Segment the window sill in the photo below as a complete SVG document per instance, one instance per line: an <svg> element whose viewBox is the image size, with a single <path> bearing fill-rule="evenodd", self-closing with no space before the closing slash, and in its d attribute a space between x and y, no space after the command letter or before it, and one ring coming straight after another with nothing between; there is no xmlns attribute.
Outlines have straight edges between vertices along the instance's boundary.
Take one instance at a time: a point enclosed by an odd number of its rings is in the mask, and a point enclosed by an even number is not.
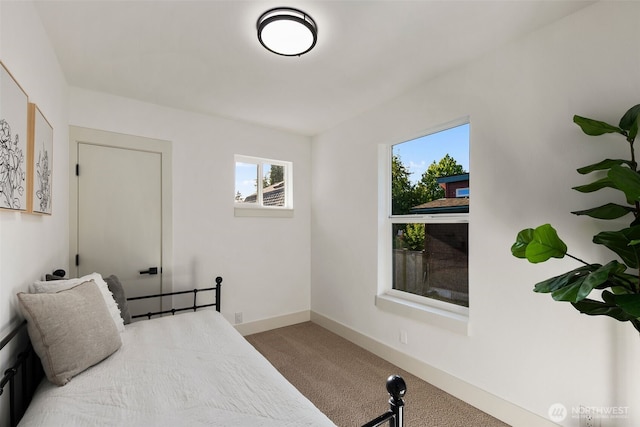
<svg viewBox="0 0 640 427"><path fill-rule="evenodd" d="M294 209L278 208L258 208L238 207L234 207L234 217L261 217L284 218L292 218L294 215Z"/></svg>
<svg viewBox="0 0 640 427"><path fill-rule="evenodd" d="M464 335L469 335L469 317L463 314L455 313L439 308L430 306L412 301L387 294L376 295L375 303L378 308L392 313L419 321L431 324L440 328Z"/></svg>

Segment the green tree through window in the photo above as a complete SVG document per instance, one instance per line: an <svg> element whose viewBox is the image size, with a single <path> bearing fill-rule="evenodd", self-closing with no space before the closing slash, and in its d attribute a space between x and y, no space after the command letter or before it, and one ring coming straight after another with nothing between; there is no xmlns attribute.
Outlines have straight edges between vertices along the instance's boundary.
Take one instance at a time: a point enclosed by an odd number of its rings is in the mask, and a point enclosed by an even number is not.
<svg viewBox="0 0 640 427"><path fill-rule="evenodd" d="M421 179L416 185L414 190L418 201L415 205L443 198L445 196L444 189L437 183L437 179L439 178L457 175L465 173L464 168L453 158L447 153L438 163L434 161L422 175Z"/></svg>

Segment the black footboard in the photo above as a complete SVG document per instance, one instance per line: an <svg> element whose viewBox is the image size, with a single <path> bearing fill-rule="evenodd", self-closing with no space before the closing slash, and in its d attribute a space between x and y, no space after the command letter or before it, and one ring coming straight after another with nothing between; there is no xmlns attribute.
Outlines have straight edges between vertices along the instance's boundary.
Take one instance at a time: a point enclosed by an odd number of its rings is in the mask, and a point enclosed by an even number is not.
<svg viewBox="0 0 640 427"><path fill-rule="evenodd" d="M218 276L215 280L217 286L209 288L194 289L192 290L158 294L127 298L127 301L131 301L154 298L160 298L168 296L182 295L187 294L193 294L193 305L187 307L173 308L168 310L132 315L132 319L146 317L150 319L152 316L166 314L174 314L178 312L190 310L196 311L197 309L215 306L217 311L220 312L221 295L220 290L223 278ZM197 302L197 297L200 292L215 291L215 303L198 305Z"/></svg>
<svg viewBox="0 0 640 427"><path fill-rule="evenodd" d="M402 377L396 375L392 375L387 380L386 387L390 397L389 401L390 409L388 411L365 424L361 427L378 427L388 422L390 427L404 427L404 421L403 413L404 409L404 402L403 398L406 392L406 384Z"/></svg>

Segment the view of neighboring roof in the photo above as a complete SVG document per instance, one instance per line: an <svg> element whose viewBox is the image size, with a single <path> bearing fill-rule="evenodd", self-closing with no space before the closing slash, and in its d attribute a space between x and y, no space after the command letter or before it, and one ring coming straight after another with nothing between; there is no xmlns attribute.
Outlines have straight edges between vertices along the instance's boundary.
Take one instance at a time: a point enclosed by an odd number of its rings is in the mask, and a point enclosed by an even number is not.
<svg viewBox="0 0 640 427"><path fill-rule="evenodd" d="M415 214L454 213L469 213L469 197L461 197L459 198L444 198L431 201L411 208L410 213Z"/></svg>
<svg viewBox="0 0 640 427"><path fill-rule="evenodd" d="M437 178L437 182L440 183L438 184L443 183L443 184L456 182L467 181L469 180L469 173L463 173L465 174L461 174L448 176Z"/></svg>
<svg viewBox="0 0 640 427"><path fill-rule="evenodd" d="M263 206L284 206L285 202L285 182L281 181L273 185L263 188ZM256 202L257 198L257 192L248 196L243 200L247 203L252 203Z"/></svg>
<svg viewBox="0 0 640 427"><path fill-rule="evenodd" d="M438 178L437 183L441 185L445 190L445 194L454 194L456 190L465 189L467 190L464 197L447 197L430 201L414 207L410 209L410 213L415 214L430 214L453 213L469 213L469 207L468 186L469 178L469 172L463 174L455 175Z"/></svg>

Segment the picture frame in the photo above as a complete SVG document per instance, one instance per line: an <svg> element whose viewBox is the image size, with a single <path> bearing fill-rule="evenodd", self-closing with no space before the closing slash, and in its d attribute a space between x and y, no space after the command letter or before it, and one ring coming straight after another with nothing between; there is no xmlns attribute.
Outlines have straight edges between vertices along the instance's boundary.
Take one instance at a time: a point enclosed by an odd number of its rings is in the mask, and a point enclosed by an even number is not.
<svg viewBox="0 0 640 427"><path fill-rule="evenodd" d="M27 211L36 214L52 215L52 192L53 128L36 104L29 102L29 112L28 116L29 130L28 165L28 177L29 181L28 190L28 206Z"/></svg>
<svg viewBox="0 0 640 427"><path fill-rule="evenodd" d="M27 166L28 146L28 96L1 61L0 63L0 210L26 211L28 206L27 196L28 190Z"/></svg>

